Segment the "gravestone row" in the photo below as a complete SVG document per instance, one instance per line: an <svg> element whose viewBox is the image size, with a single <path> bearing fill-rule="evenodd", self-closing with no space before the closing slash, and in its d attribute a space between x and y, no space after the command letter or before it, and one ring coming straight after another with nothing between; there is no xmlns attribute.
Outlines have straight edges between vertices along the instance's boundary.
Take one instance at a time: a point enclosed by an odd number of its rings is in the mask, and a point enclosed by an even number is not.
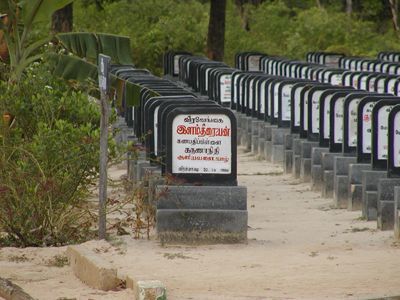
<svg viewBox="0 0 400 300"><path fill-rule="evenodd" d="M400 75L400 63L398 62L386 61L378 59L370 59L355 57L344 57L339 60L339 67L345 69L353 71L364 71L377 72L387 74L396 75Z"/></svg>
<svg viewBox="0 0 400 300"><path fill-rule="evenodd" d="M339 62L340 58L344 57L345 55L341 53L327 52L308 52L306 56L306 60L307 62L325 65L336 68L339 66Z"/></svg>
<svg viewBox="0 0 400 300"><path fill-rule="evenodd" d="M400 52L390 52L384 51L386 52L382 52L378 53L377 58L380 60L385 61L396 62L400 62Z"/></svg>
<svg viewBox="0 0 400 300"><path fill-rule="evenodd" d="M390 117L390 111L400 103L400 98L396 97L399 82L397 77L377 72L355 72L324 66L319 64L288 60L283 58L260 56L258 64L260 71L250 71L244 67L246 61L253 53L247 52L236 55L236 65L242 69L231 72L231 100L230 107L235 113L238 119L238 143L242 143L247 149L264 158L277 162L283 162L286 171L311 182L314 189L320 189L323 195L333 197L337 207L363 210L363 215L369 219L378 219L378 227L384 229L393 228L394 218L394 188L397 184L398 168L393 166L397 157L388 152L398 153L397 142L390 140L396 137L396 129L391 129L390 125L395 117ZM309 60L327 63L320 53ZM343 57L337 56L338 63ZM195 77L200 81L205 79Z"/></svg>
<svg viewBox="0 0 400 300"><path fill-rule="evenodd" d="M138 184L141 182L146 188L146 197L156 208L156 226L158 238L163 242L177 241L192 242L241 242L247 239L247 193L245 187L237 185L237 170L236 119L233 113L223 105L230 96L230 89L225 88L229 83L229 76L232 70L223 64L217 64L200 57L195 57L186 52L169 52L164 55L164 71L166 76L162 79L145 70L138 70L131 66L123 66L112 68L112 74L136 84L135 101L126 97L119 104L119 112L125 126L131 129L131 138L139 152L132 151L128 160L128 177ZM209 79L209 83L198 80L199 76ZM177 80L181 75L190 85ZM200 90L210 96L206 97L199 95ZM136 106L131 105L136 101Z"/></svg>

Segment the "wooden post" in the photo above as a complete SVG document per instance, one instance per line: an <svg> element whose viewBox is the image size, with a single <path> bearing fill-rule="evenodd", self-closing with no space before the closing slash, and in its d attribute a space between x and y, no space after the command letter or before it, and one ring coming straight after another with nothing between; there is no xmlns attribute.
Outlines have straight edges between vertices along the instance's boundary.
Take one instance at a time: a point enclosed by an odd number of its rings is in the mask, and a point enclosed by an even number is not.
<svg viewBox="0 0 400 300"><path fill-rule="evenodd" d="M106 213L107 191L107 175L108 153L108 134L109 112L108 89L109 91L109 71L110 57L100 54L99 57L99 83L101 98L101 109L100 132L100 160L99 171L100 175L99 178L99 224L98 235L99 239L106 239Z"/></svg>

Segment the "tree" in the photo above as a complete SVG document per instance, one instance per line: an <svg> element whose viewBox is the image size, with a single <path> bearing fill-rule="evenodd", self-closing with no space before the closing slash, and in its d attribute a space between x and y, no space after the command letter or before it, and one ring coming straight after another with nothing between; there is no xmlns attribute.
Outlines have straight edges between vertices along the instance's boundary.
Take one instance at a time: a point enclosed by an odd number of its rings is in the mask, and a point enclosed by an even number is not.
<svg viewBox="0 0 400 300"><path fill-rule="evenodd" d="M397 32L399 32L398 17L398 0L389 0L391 12L392 14L392 19L394 30Z"/></svg>
<svg viewBox="0 0 400 300"><path fill-rule="evenodd" d="M35 25L39 22L48 22L53 12L65 6L74 0L36 0L24 1L19 3L15 0L0 1L0 12L7 15L7 22L0 22L0 29L4 35L4 39L7 45L10 67L10 82L17 82L20 78L27 66L41 58L42 54L36 52L44 45L51 40L52 37L47 37L41 40L35 41L29 41Z"/></svg>
<svg viewBox="0 0 400 300"><path fill-rule="evenodd" d="M346 0L346 13L350 16L351 16L353 9L352 0Z"/></svg>
<svg viewBox="0 0 400 300"><path fill-rule="evenodd" d="M70 3L61 9L57 10L52 16L52 24L51 28L53 33L66 32L71 32L73 28L73 3Z"/></svg>
<svg viewBox="0 0 400 300"><path fill-rule="evenodd" d="M208 31L207 46L207 55L210 59L215 60L222 61L224 57L225 28L226 2L226 0L211 0L210 11L210 15Z"/></svg>

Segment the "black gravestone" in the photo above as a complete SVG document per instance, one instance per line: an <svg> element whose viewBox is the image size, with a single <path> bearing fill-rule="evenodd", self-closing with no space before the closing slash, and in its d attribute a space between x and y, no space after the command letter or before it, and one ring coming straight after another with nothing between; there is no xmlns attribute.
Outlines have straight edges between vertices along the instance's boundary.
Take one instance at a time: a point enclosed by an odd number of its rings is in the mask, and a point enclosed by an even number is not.
<svg viewBox="0 0 400 300"><path fill-rule="evenodd" d="M227 109L219 107L207 108L183 107L177 107L168 114L166 121L166 172L191 184L218 185L237 185L237 168L236 121L235 117L231 111Z"/></svg>

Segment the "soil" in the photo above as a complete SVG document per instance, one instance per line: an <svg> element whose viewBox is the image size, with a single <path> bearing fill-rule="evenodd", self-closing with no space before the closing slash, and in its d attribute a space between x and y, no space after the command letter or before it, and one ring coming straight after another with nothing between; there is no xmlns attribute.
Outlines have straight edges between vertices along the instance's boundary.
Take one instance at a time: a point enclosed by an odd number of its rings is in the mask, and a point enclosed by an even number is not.
<svg viewBox="0 0 400 300"><path fill-rule="evenodd" d="M361 213L332 208L332 199L321 198L320 193L311 191L309 185L284 174L281 167L259 160L241 150L238 155L238 183L248 187L248 208L249 216L248 243L231 245L172 245L162 246L155 238L134 240L130 235L114 237L110 247L96 252L117 267L121 274L128 274L137 279L159 279L166 285L169 299L353 299L367 299L399 295L400 244L393 239L393 231L376 231L376 222L360 220ZM62 263L66 247L54 248L0 248L0 276L11 280L37 299L133 299L133 293L129 290L105 292L89 288L75 278L68 266ZM120 168L113 168L110 173L116 178L125 172ZM91 241L87 244L98 249L99 242Z"/></svg>

